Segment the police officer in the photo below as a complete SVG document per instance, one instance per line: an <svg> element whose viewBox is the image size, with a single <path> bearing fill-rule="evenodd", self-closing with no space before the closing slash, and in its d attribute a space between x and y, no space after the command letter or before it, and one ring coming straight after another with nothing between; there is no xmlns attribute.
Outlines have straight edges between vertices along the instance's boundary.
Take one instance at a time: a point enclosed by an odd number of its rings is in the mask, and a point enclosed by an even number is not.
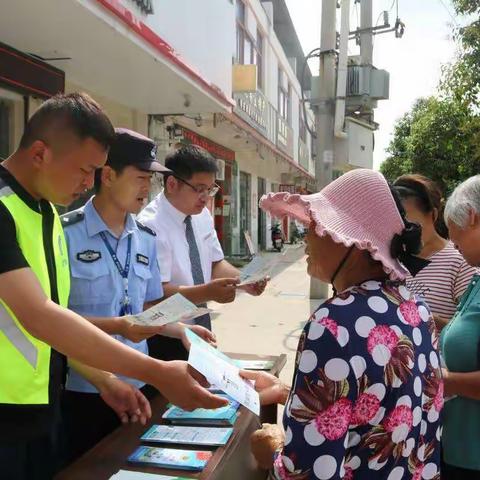
<svg viewBox="0 0 480 480"><path fill-rule="evenodd" d="M152 140L136 132L127 129L117 128L115 140L111 146L105 167L97 171L95 181L96 194L81 208L63 216L62 221L65 231L70 262L71 282L69 308L83 316L121 342L143 353L148 355L147 337L159 332L179 337L183 331L180 325L161 327L142 327L131 324L126 316L142 312L145 306L159 301L163 296L154 232L135 220L134 215L139 212L149 194L152 174L156 172L170 172L156 158L156 145ZM69 460L73 460L90 448L102 438L119 426L120 420L112 409L104 402L97 389L77 372L70 370L62 405L64 423L69 445ZM141 381L133 379L124 379L150 398L156 393L155 389ZM212 334L205 329L196 327L197 332L205 337Z"/></svg>
<svg viewBox="0 0 480 480"><path fill-rule="evenodd" d="M154 385L171 401L185 408L203 406L214 408L227 403L201 387L185 362L159 362L116 341L75 313L65 308L68 302L70 278L68 256L61 224L53 204L68 205L93 185L94 171L104 165L108 149L114 137L114 130L108 118L97 103L85 94L74 93L54 97L43 104L27 122L18 149L0 165L0 333L0 477L18 480L52 479L56 454L51 435L62 380L63 354L92 367L137 378Z"/></svg>

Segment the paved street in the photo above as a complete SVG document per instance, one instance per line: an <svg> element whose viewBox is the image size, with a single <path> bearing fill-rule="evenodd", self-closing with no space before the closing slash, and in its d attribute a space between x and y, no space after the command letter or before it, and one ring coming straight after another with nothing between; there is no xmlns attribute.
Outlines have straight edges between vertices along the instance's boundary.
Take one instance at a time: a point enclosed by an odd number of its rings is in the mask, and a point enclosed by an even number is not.
<svg viewBox="0 0 480 480"><path fill-rule="evenodd" d="M293 245L286 248L283 253L264 253L262 258L267 265L271 265L271 281L262 297L253 297L241 292L234 303L226 305L211 304L211 308L219 311L220 315L213 320L213 328L219 340L219 348L223 351L265 354L287 354L288 361L280 377L287 383L291 382L298 339L302 329L311 312L320 302L309 300L309 278L306 272L306 265L303 245Z"/></svg>

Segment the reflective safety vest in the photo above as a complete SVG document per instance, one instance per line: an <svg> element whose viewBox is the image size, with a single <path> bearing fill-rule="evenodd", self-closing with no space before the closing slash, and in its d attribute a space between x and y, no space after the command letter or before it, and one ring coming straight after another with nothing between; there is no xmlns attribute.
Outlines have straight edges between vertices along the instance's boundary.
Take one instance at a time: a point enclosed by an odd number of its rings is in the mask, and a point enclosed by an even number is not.
<svg viewBox="0 0 480 480"><path fill-rule="evenodd" d="M4 181L0 181L0 202L8 209L15 223L17 240L23 254L48 298L63 306L67 306L70 287L70 279L67 246L59 217L54 206L42 200L42 213L34 210L21 199ZM23 327L5 301L0 298L0 404L29 405L49 405L50 364L52 352L50 346L29 334ZM25 300L28 302L29 291L24 291Z"/></svg>

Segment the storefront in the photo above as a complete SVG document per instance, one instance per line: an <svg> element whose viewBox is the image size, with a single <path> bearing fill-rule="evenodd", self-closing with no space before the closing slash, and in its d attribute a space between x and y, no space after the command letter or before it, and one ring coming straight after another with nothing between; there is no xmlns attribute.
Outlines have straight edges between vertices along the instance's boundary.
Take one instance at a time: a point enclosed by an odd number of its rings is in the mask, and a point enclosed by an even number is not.
<svg viewBox="0 0 480 480"><path fill-rule="evenodd" d="M238 221L237 216L237 197L238 193L236 188L238 173L238 168L235 159L235 152L220 145L182 126L175 125L175 133L181 135L181 142L197 145L208 151L211 155L217 159L219 170L216 181L220 188L219 192L212 203L211 210L214 217L217 234L225 254L228 256L232 254L234 241L233 234Z"/></svg>
<svg viewBox="0 0 480 480"><path fill-rule="evenodd" d="M11 154L20 139L26 121L40 103L44 100L64 90L65 86L65 75L63 71L56 68L37 58L22 52L12 47L0 42L0 157L4 158Z"/></svg>

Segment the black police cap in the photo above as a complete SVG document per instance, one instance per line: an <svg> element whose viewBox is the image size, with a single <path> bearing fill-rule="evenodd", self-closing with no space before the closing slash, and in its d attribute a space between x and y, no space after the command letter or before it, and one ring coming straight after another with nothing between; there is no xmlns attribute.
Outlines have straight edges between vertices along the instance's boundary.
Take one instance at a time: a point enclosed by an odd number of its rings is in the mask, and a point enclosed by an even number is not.
<svg viewBox="0 0 480 480"><path fill-rule="evenodd" d="M110 166L133 166L146 171L166 173L172 172L157 160L157 146L153 140L137 132L124 128L115 128L115 140L110 148L106 164Z"/></svg>

